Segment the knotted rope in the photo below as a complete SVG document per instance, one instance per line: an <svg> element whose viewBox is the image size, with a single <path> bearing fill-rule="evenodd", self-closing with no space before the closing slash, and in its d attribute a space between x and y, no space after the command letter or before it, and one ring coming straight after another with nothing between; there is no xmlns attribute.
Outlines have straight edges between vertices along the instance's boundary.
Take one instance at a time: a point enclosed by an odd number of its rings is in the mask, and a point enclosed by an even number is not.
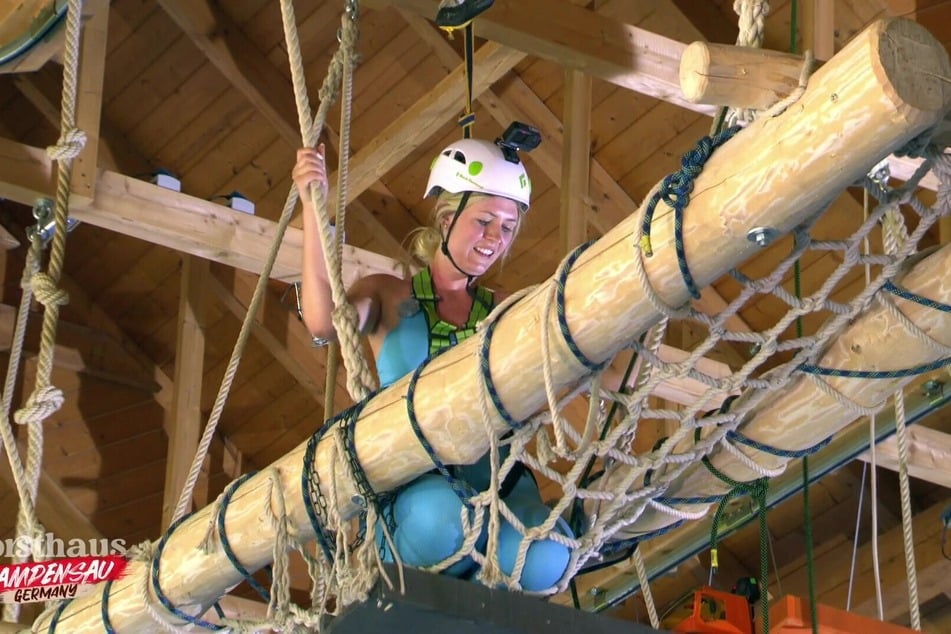
<svg viewBox="0 0 951 634"><path fill-rule="evenodd" d="M35 505L41 468L43 439L42 421L60 407L63 401L62 393L50 386L59 307L68 301L66 293L58 288L65 256L68 210L72 171L72 161L81 151L85 142L85 134L75 128L82 0L69 0L65 28L63 84L61 100L61 136L57 145L47 148L48 155L57 162L57 177L54 213L54 233L46 274L37 274L29 278L38 260L35 253L24 268L24 279L45 307L34 389L24 409L15 415L17 421L28 425L26 466L20 464L16 446L5 434L4 440L20 498L20 505L17 517L17 536L27 535L32 539L44 533L35 515ZM19 605L6 604L3 612L4 620L15 621L19 614ZM4 390L4 428L12 395ZM21 311L29 309L29 290L24 287ZM26 557L16 556L15 563L26 561ZM31 239L31 249L37 247L37 240ZM8 381L17 375L8 373Z"/></svg>

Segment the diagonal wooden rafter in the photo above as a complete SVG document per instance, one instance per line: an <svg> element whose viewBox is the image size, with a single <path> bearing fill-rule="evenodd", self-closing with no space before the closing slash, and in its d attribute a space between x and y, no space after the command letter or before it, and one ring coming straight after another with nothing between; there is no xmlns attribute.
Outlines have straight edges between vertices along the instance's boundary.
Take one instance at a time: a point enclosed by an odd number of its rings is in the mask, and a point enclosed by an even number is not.
<svg viewBox="0 0 951 634"><path fill-rule="evenodd" d="M204 55L274 128L280 137L292 148L300 147L302 141L293 96L293 87L281 70L274 66L233 20L216 5L204 0L159 0L159 4ZM355 219L366 227L390 257L400 257L403 253L402 247L385 226L355 196L349 203L349 210ZM325 121L324 130L333 148L339 152L338 136L329 123ZM398 201L391 193L388 198Z"/></svg>
<svg viewBox="0 0 951 634"><path fill-rule="evenodd" d="M315 416L320 417L324 393L324 384L316 378L326 375L326 366L321 356L314 353L310 336L305 327L291 312L281 305L280 298L269 290L259 313L254 317L253 334L257 339L298 382L314 399L318 412ZM237 319L243 319L250 304L257 278L249 274L238 271L230 272L214 266L209 287L211 291ZM343 383L338 378L336 400L342 404L350 401Z"/></svg>

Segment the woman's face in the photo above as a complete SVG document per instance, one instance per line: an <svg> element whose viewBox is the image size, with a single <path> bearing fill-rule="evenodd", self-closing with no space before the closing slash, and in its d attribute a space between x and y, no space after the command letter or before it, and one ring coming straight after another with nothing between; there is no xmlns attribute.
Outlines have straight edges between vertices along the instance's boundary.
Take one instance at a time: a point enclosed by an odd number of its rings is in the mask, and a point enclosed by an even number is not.
<svg viewBox="0 0 951 634"><path fill-rule="evenodd" d="M517 203L504 197L488 196L473 196L467 206L461 213L450 234L448 247L457 265L472 276L479 276L485 273L507 250L511 244L519 221L519 214ZM444 219L443 232L448 231L452 219L451 215Z"/></svg>

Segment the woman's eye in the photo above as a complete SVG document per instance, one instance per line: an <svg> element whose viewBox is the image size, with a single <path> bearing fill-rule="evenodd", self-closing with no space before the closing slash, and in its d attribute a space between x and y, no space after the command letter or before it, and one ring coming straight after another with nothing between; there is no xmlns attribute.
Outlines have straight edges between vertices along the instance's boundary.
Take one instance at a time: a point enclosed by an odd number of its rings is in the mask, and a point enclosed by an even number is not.
<svg viewBox="0 0 951 634"><path fill-rule="evenodd" d="M511 233L514 231L514 227L510 226L503 226L502 228L503 232L507 233Z"/></svg>

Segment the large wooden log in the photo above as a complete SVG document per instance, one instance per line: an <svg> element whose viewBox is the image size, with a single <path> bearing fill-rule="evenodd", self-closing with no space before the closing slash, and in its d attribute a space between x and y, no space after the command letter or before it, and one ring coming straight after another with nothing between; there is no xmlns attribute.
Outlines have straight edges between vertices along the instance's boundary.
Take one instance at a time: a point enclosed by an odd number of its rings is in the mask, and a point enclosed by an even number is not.
<svg viewBox="0 0 951 634"><path fill-rule="evenodd" d="M941 119L951 102L951 67L941 44L915 23L901 20L874 23L816 74L798 104L773 119L757 121L716 152L698 178L684 228L685 251L698 284L704 286L751 255L756 248L746 237L750 228L767 226L784 234L820 209L823 203L864 174L871 165ZM641 214L636 214L607 233L578 260L567 280L565 308L569 327L580 349L593 361L605 360L660 318L633 273L632 258L641 256L634 243ZM480 412L478 340L470 340L440 356L422 373L415 393L419 425L444 462L472 463L488 449L489 440ZM528 295L499 321L488 358L500 400L515 419L525 419L545 401L541 366L541 319L552 322L552 375L557 385L570 385L585 374L561 341L554 315L540 315L545 293L541 289ZM407 379L374 397L363 410L355 431L356 452L374 489L385 491L432 468L408 422L405 399ZM161 562L160 584L171 601L185 609L205 606L242 579L222 552L202 554L198 548L213 515L207 508L180 525L168 541ZM275 533L265 510L271 490L267 474L259 474L237 489L227 512L228 536L237 557L251 570L270 562ZM674 257L672 212L662 205L653 230L654 256L645 262L650 284L665 302L677 306L689 300ZM149 567L134 562L127 577L113 585L109 601L111 622L119 632L159 631L145 610L143 591ZM274 464L284 488L292 532L304 539L313 535L301 497L302 446ZM71 602L58 618L63 632L102 631L98 594ZM329 482L331 442L322 442L315 458L321 482ZM338 503L344 513L356 512L351 486L339 486ZM497 434L508 428L498 419L492 426ZM47 618L37 628L46 631Z"/></svg>
<svg viewBox="0 0 951 634"><path fill-rule="evenodd" d="M809 449L842 430L861 415L845 402L851 401L861 408L878 408L898 390L916 378L912 376L883 379L825 377L821 379L845 398L840 400L819 389L810 375L798 374L792 381L755 407L737 430L746 437L767 446L791 452ZM944 357L942 353L908 330L894 314L878 304L856 319L828 348L819 361L819 367L874 371L896 371L930 363ZM944 303L951 303L951 279L945 274L951 266L951 246L947 246L918 262L898 282L916 294ZM892 296L895 304L907 318L931 338L946 346L951 346L951 314ZM725 494L731 488L702 466L694 464L673 481L665 496L698 498ZM736 481L749 482L761 476L727 451L719 447L709 454L712 464ZM658 530L675 522L676 517L648 508L638 519L617 536L632 537ZM771 471L785 467L792 459L737 443L736 447L760 466ZM618 482L625 476L623 467L606 479L604 488L610 490L612 482ZM677 505L683 510L701 511L706 505ZM689 451L692 438L678 446L678 451Z"/></svg>

